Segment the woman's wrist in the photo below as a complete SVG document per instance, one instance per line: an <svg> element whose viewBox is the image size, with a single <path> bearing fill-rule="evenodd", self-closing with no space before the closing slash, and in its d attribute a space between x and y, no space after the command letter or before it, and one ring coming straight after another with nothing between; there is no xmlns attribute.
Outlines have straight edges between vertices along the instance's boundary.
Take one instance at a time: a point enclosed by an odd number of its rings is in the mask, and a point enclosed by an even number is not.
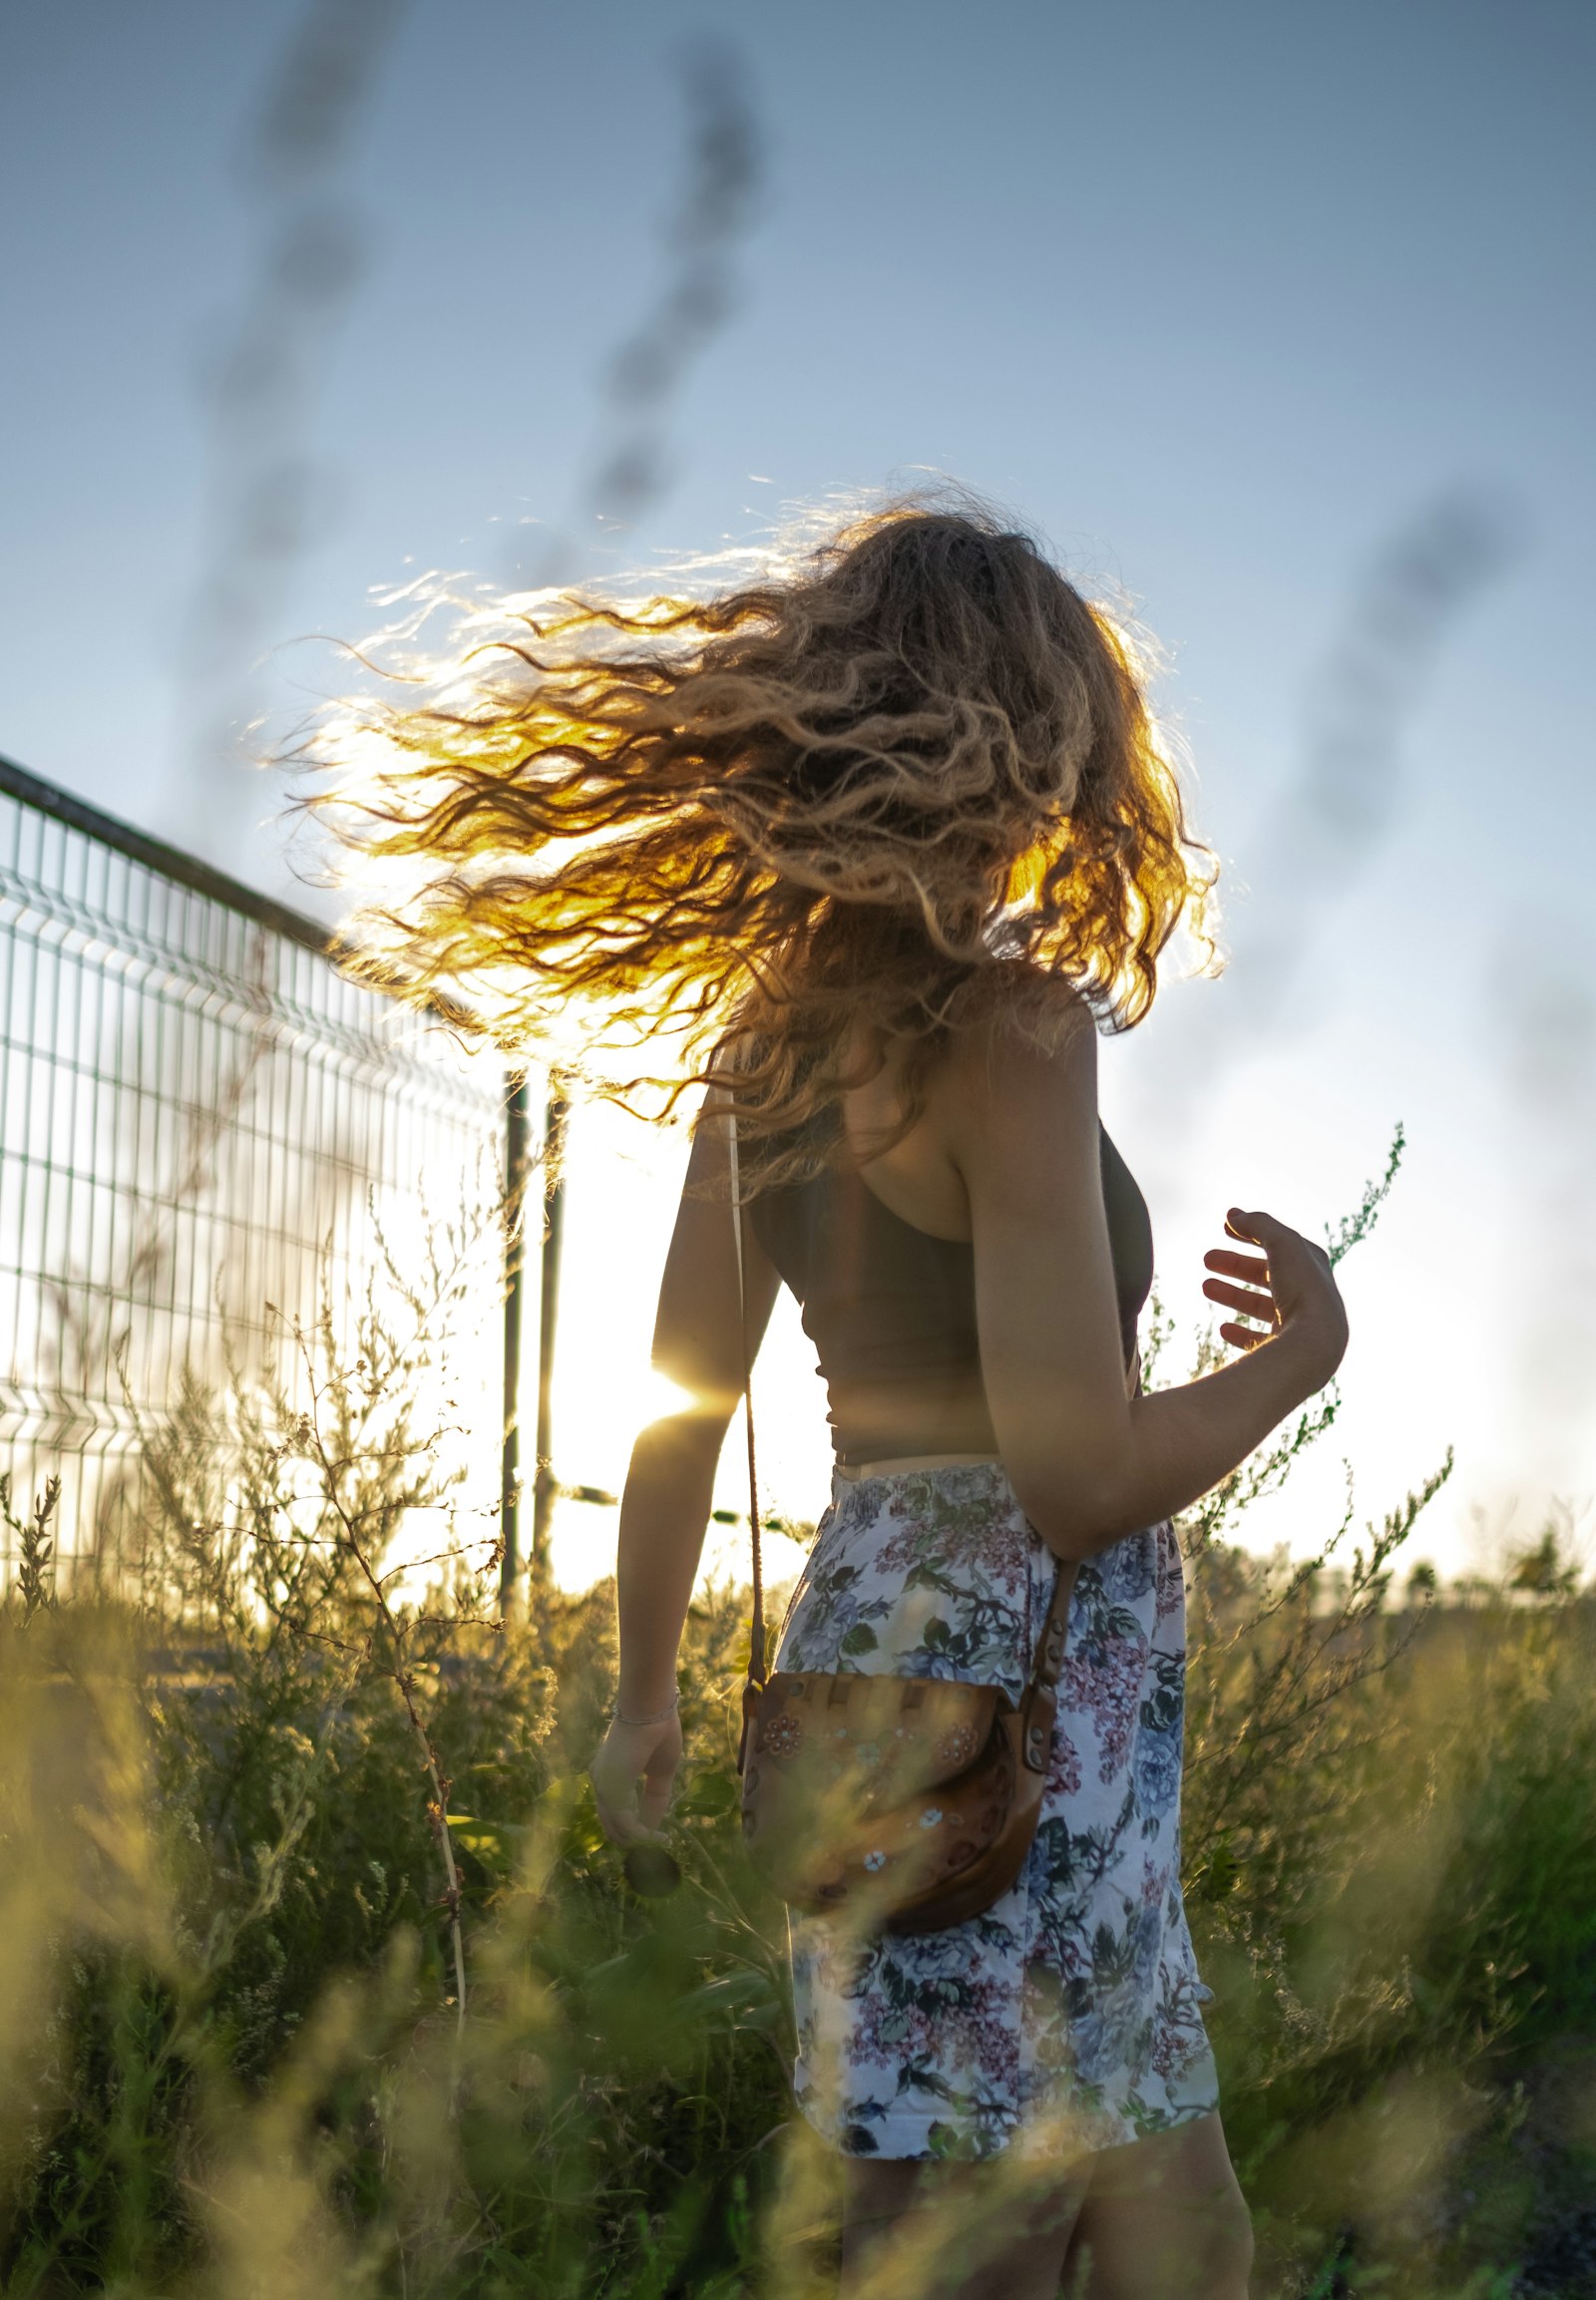
<svg viewBox="0 0 1596 2300"><path fill-rule="evenodd" d="M631 1673L622 1668L618 1678L613 1712L624 1722L655 1722L674 1711L680 1698L673 1665L667 1673L658 1671Z"/></svg>
<svg viewBox="0 0 1596 2300"><path fill-rule="evenodd" d="M644 1727L663 1724L676 1715L679 1708L680 1694L677 1690L656 1710L641 1712L631 1709L617 1697L611 1714L615 1723L623 1726Z"/></svg>
<svg viewBox="0 0 1596 2300"><path fill-rule="evenodd" d="M1320 1391L1333 1378L1345 1349L1345 1330L1338 1335L1312 1320L1292 1321L1264 1346L1275 1356L1278 1363L1290 1369L1297 1404Z"/></svg>

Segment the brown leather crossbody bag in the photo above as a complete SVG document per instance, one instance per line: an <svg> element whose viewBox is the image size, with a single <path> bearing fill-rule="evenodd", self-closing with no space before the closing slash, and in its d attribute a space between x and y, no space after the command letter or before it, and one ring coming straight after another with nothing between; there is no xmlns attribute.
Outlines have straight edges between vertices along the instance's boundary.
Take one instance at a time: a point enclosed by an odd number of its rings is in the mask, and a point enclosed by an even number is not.
<svg viewBox="0 0 1596 2300"><path fill-rule="evenodd" d="M743 1830L753 1864L784 1899L803 1911L836 1913L862 1928L909 1934L940 1931L986 1911L1015 1882L1034 1837L1051 1753L1057 1684L1077 1564L1061 1560L1019 1704L995 1685L853 1673L767 1672L760 1528L736 1121L729 1119L732 1214L736 1237L752 1555L752 1622L739 1753Z"/></svg>

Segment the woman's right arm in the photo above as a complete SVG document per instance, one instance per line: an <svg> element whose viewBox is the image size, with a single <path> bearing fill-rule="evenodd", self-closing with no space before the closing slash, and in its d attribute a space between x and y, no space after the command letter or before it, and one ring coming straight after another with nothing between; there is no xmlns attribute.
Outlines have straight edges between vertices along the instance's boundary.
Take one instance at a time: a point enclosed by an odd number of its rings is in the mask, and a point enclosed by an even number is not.
<svg viewBox="0 0 1596 2300"><path fill-rule="evenodd" d="M1084 1012L1060 1048L1044 1053L1005 1028L961 1046L933 1089L938 1130L965 1183L970 1203L983 1373L1000 1455L1022 1507L1058 1555L1084 1557L1188 1507L1245 1459L1280 1421L1331 1378L1346 1347L1346 1317L1325 1252L1269 1216L1231 1213L1230 1234L1261 1247L1268 1272L1240 1288L1210 1281L1211 1294L1254 1316L1273 1307L1274 1332L1257 1342L1233 1324L1226 1338L1253 1344L1218 1371L1178 1388L1127 1399L1112 1265L1100 1185L1095 1032ZM1232 1277L1248 1272L1248 1263L1227 1255L1217 1265Z"/></svg>
<svg viewBox="0 0 1596 2300"><path fill-rule="evenodd" d="M742 1323L750 1353L757 1351L780 1282L749 1222L744 1222L746 1313L743 1308L730 1197L728 1138L723 1122L701 1122L696 1130L687 1176L661 1283L651 1362L682 1394L682 1407L643 1428L635 1440L621 1503L617 1549L618 1667L616 1713L591 1768L600 1818L611 1839L627 1843L654 1833L663 1817L682 1746L674 1706L677 1652L709 1516L717 1463L726 1429L742 1395Z"/></svg>

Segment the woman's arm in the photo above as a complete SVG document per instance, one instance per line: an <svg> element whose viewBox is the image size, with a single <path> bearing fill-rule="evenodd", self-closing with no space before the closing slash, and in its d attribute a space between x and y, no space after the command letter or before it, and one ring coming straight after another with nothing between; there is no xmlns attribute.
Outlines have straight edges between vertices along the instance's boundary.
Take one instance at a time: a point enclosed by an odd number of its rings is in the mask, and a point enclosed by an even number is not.
<svg viewBox="0 0 1596 2300"><path fill-rule="evenodd" d="M709 1515L718 1456L742 1386L737 1264L729 1198L727 1141L723 1124L708 1123L697 1132L661 1285L653 1344L652 1365L687 1394L683 1408L646 1426L634 1443L621 1503L617 1552L618 1677L617 1714L591 1767L600 1818L609 1836L624 1843L654 1833L663 1817L682 1744L673 1703L677 1652ZM744 1221L749 1350L758 1349L780 1279Z"/></svg>
<svg viewBox="0 0 1596 2300"><path fill-rule="evenodd" d="M1267 1337L1227 1324L1225 1337L1245 1346L1245 1355L1197 1382L1137 1399L1126 1398L1112 1264L1100 1187L1095 1034L1085 1013L1058 1051L1044 1054L1006 1028L961 1045L935 1084L931 1115L964 1181L970 1200L983 1371L999 1452L1022 1505L1050 1547L1063 1556L1085 1556L1185 1508L1235 1468L1287 1414L1331 1378L1346 1347L1347 1321L1326 1254L1270 1216L1232 1211L1227 1228L1263 1249L1263 1259L1210 1255L1210 1297L1273 1325Z"/></svg>

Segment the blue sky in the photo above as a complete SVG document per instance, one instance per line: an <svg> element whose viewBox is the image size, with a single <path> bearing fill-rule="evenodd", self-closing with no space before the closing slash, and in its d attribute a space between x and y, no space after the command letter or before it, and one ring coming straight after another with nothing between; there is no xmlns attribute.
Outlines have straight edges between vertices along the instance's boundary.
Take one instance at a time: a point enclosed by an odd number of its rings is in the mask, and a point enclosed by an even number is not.
<svg viewBox="0 0 1596 2300"><path fill-rule="evenodd" d="M1596 999L1586 916L1596 814L1585 681L1593 618L1591 15L1570 5L994 6L611 7L564 13L481 0L397 6L367 93L320 177L288 181L249 164L251 130L304 9L57 3L0 12L0 751L278 892L286 885L270 787L232 762L222 729L333 676L301 634L366 631L373 590L434 567L509 584L565 530L571 565L594 572L754 539L786 506L938 469L1011 504L1086 581L1127 591L1170 655L1161 695L1194 755L1199 820L1222 854L1233 965L1222 983L1175 987L1149 1026L1105 1053L1105 1109L1153 1204L1165 1296L1193 1317L1200 1255L1226 1202L1254 1200L1310 1227L1346 1208L1401 1118L1410 1154L1386 1224L1347 1271L1355 1323L1343 1440L1374 1512L1455 1440L1460 1467L1424 1547L1458 1566L1514 1499L1526 1530L1546 1494L1596 1491ZM603 441L605 363L661 293L686 130L677 63L686 40L733 36L761 128L762 192L732 263L739 293L668 407L671 486L624 537L599 538L584 507ZM603 1408L604 1368L638 1359L676 1146L625 1147L598 1120L573 1202L573 1303L563 1394L572 1479L611 1479L625 1416ZM238 559L239 431L218 414L215 377L262 341L289 361L268 447L304 473L304 534L226 625L214 605ZM1488 539L1480 567L1412 648L1377 573L1383 558L1443 532L1448 504ZM1366 808L1339 834L1302 797L1341 771L1324 735L1326 665L1396 676L1360 720ZM764 1370L780 1499L814 1513L816 1413L789 1332ZM346 253L322 311L284 320L261 286L271 249L308 202ZM1277 1513L1268 1538L1313 1540L1330 1488ZM625 1301L615 1307L613 1207L632 1192Z"/></svg>

